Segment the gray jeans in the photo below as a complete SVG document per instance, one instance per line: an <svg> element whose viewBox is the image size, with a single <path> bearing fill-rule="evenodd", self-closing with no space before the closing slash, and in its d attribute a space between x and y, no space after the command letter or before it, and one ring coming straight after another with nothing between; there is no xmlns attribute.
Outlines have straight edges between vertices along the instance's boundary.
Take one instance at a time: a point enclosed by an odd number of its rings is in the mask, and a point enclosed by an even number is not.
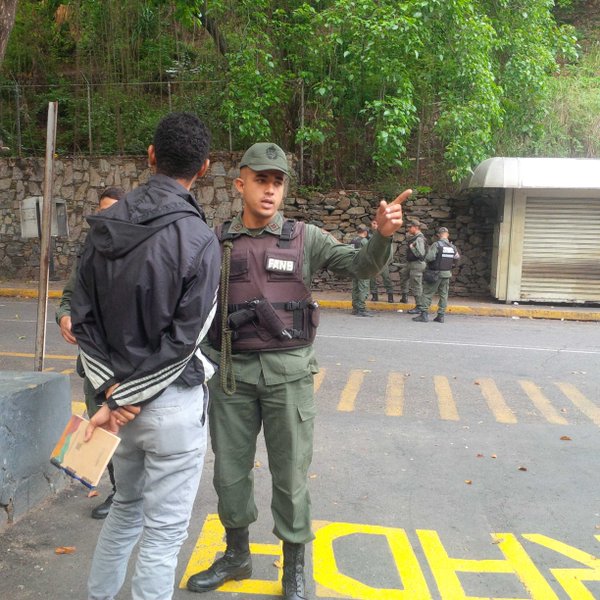
<svg viewBox="0 0 600 600"><path fill-rule="evenodd" d="M142 407L140 414L120 431L121 441L113 458L117 487L113 504L102 528L96 547L88 582L88 600L113 600L121 588L125 579L128 560L135 545L139 541L139 551L131 585L132 600L168 600L172 598L177 557L181 546L185 539L194 501L199 485L207 445L207 429L205 421L205 410L208 398L207 390L201 386L192 388L170 385L158 399Z"/></svg>

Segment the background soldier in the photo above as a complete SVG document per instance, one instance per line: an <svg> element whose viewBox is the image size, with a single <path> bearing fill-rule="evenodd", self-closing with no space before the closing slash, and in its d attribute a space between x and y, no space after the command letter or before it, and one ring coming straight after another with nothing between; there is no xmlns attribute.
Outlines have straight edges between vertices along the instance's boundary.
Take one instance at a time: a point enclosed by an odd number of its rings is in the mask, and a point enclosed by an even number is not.
<svg viewBox="0 0 600 600"><path fill-rule="evenodd" d="M280 212L287 184L288 166L284 151L273 143L259 143L246 150L240 165L240 176L234 183L242 196L243 212L216 230L223 252L218 314L209 335L210 345L203 345L212 361L221 364L220 381L211 381L210 425L211 441L215 456L214 483L218 498L218 512L226 533L227 551L206 570L191 576L186 585L190 591L203 592L218 588L227 580L249 578L253 572L249 546L249 525L257 520L258 511L254 500L253 475L257 436L263 428L272 479L272 511L275 535L283 541L283 592L285 600L301 600L306 597L304 571L305 544L312 540L308 471L312 458L315 409L313 377L319 371L312 345L318 323L318 306L311 300L310 279L316 271L326 267L341 276L368 279L386 264L391 254L392 236L402 224L402 203L412 192L407 190L391 203L381 202L376 215L379 229L360 250L338 242L332 235L313 225L284 218Z"/></svg>
<svg viewBox="0 0 600 600"><path fill-rule="evenodd" d="M449 233L447 227L440 227L437 231L438 240L429 247L425 259L427 267L423 275L423 293L418 302L419 316L412 318L418 322L428 322L428 310L431 305L433 296L437 291L439 295L438 312L434 321L444 323L444 316L447 305L449 285L452 267L460 257L458 250L448 239Z"/></svg>
<svg viewBox="0 0 600 600"><path fill-rule="evenodd" d="M417 306L420 297L423 291L422 282L422 274L425 268L426 241L421 229L422 225L419 221L413 220L408 222L407 227L407 235L406 239L407 247L407 261L401 271L401 303L407 303L409 291L412 291ZM416 306L407 312L410 314L416 314L420 312Z"/></svg>
<svg viewBox="0 0 600 600"><path fill-rule="evenodd" d="M387 294L387 299L389 303L394 303L393 292L393 284L390 275L389 268L389 264L386 264L380 272L379 274L382 278L383 284ZM379 301L378 293L377 276L370 279L370 291L373 301ZM373 220L371 224L372 231L377 231L377 221Z"/></svg>
<svg viewBox="0 0 600 600"><path fill-rule="evenodd" d="M366 302L369 292L370 280L354 278L352 280L352 314L361 317L370 317L373 315L366 310ZM357 227L357 236L350 242L354 248L359 249L368 244L368 235L369 231L366 225L362 224Z"/></svg>
<svg viewBox="0 0 600 600"><path fill-rule="evenodd" d="M75 260L69 278L63 290L59 306L55 314L56 321L60 328L62 337L70 344L77 344L76 340L71 330L71 299L76 283L78 264L79 260ZM78 372L83 378L83 389L87 414L90 419L95 413L104 400L104 395L100 394L98 403L96 392L85 374L78 356L77 367ZM108 464L107 468L112 486L112 491L104 501L93 509L91 513L92 518L99 519L104 519L107 515L113 500L116 488L112 459ZM108 208L124 197L125 193L120 187L107 187L100 196L97 212L104 210Z"/></svg>

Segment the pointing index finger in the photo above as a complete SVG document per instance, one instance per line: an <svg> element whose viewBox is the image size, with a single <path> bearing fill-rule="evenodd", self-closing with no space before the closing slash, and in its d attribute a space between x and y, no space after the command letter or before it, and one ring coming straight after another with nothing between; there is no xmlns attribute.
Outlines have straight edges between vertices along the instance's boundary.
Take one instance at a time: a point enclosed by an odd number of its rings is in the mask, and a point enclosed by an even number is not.
<svg viewBox="0 0 600 600"><path fill-rule="evenodd" d="M412 189L408 189L404 191L393 200L390 204L401 204L405 202L412 194L413 190Z"/></svg>

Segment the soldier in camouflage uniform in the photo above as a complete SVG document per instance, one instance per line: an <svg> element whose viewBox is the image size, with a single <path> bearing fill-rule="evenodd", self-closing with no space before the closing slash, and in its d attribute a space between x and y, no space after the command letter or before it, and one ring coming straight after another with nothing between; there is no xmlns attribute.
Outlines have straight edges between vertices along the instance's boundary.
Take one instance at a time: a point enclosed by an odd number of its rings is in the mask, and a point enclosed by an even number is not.
<svg viewBox="0 0 600 600"><path fill-rule="evenodd" d="M373 315L366 310L366 302L369 292L370 280L354 278L352 280L352 314L361 317L370 317ZM368 244L368 227L362 223L357 229L357 234L351 243L357 250Z"/></svg>
<svg viewBox="0 0 600 600"><path fill-rule="evenodd" d="M380 230L360 249L341 243L328 233L316 226L284 218L279 211L283 202L289 170L284 151L273 143L259 143L246 150L240 165L240 175L235 184L243 199L243 212L216 230L223 252L221 288L216 323L220 323L220 331L209 333L210 344L202 347L214 362L221 365L220 377L214 377L209 384L211 394L210 419L211 442L215 456L214 483L218 498L218 512L226 533L227 551L207 569L190 577L186 586L193 592L205 592L217 588L228 580L249 578L253 570L249 546L249 525L257 519L258 511L254 500L253 475L257 436L263 428L272 479L272 511L275 535L283 541L283 597L287 600L302 600L306 597L304 573L304 546L312 540L308 471L312 459L315 410L313 378L318 369L312 343L318 322L318 308L310 296L311 277L320 269L327 268L339 275L367 280L385 265L391 256L392 236L402 224L401 204L412 192L407 190L391 203L381 202L376 215ZM289 297L291 288L298 291L297 297Z"/></svg>
<svg viewBox="0 0 600 600"><path fill-rule="evenodd" d="M438 240L429 247L425 259L427 267L423 275L423 293L419 300L417 305L420 315L412 319L418 322L428 322L428 311L435 293L439 294L438 312L433 321L443 323L448 298L449 284L452 273L451 268L460 257L458 250L449 240L449 233L447 227L440 227L437 231Z"/></svg>
<svg viewBox="0 0 600 600"><path fill-rule="evenodd" d="M422 283L422 274L425 268L426 241L424 236L421 231L422 225L419 221L413 220L408 222L406 239L407 249L407 261L401 271L401 303L407 303L409 291L413 292L417 305L423 290ZM407 312L410 314L417 314L420 312L416 306Z"/></svg>

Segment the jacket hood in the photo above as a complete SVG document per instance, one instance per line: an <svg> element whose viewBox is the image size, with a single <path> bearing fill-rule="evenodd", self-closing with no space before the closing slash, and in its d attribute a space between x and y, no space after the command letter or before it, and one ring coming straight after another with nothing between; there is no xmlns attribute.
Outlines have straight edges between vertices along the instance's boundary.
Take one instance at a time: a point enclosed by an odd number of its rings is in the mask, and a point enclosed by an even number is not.
<svg viewBox="0 0 600 600"><path fill-rule="evenodd" d="M206 220L203 212L190 192L176 181L164 175L154 175L148 182L129 193L125 198L98 214L86 217L90 226L89 239L96 250L111 260L125 255L147 239L171 223L187 216L196 216Z"/></svg>

